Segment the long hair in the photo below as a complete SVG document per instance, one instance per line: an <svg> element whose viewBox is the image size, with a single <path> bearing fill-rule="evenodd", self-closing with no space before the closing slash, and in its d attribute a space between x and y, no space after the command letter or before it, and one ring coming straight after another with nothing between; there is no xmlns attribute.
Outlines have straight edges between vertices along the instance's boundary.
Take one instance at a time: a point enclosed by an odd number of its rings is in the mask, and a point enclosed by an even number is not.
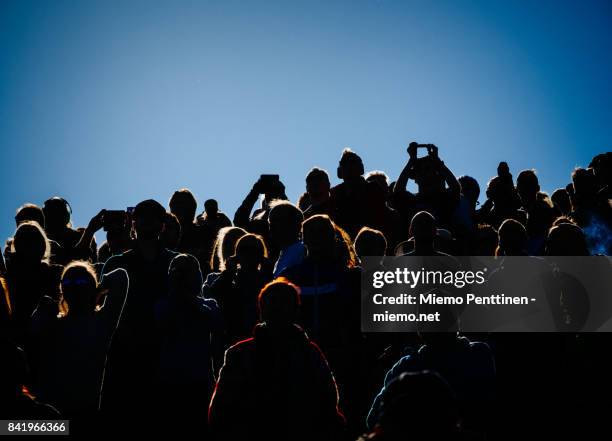
<svg viewBox="0 0 612 441"><path fill-rule="evenodd" d="M247 231L239 227L228 226L220 229L217 235L211 255L210 265L211 271L216 272L225 270L225 260L233 254L237 241L243 236L247 234Z"/></svg>

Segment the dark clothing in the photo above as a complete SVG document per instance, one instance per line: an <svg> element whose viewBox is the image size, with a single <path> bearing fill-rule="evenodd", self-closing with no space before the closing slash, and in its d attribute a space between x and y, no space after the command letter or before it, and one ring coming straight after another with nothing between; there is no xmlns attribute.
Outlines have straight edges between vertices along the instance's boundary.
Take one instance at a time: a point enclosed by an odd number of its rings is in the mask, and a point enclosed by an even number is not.
<svg viewBox="0 0 612 441"><path fill-rule="evenodd" d="M381 207L376 200L380 193L379 184L366 181L362 176L356 181L349 186L346 182L341 183L330 189L332 203L334 210L333 220L349 234L351 238L355 238L360 229L364 226L374 224L376 219L380 218L385 215L380 213Z"/></svg>
<svg viewBox="0 0 612 441"><path fill-rule="evenodd" d="M32 344L29 352L34 381L34 392L39 399L56 407L65 417L82 416L93 416L98 409L100 390L108 347L117 324L127 295L128 281L127 273L120 268L106 275L102 282L102 287L109 290L101 309L88 315L76 315L68 313L66 317L58 318L58 303L47 296L42 300L34 314L32 321Z"/></svg>
<svg viewBox="0 0 612 441"><path fill-rule="evenodd" d="M465 422L469 425L475 425L482 430L482 424L486 422L485 413L489 406L493 404L495 395L494 390L496 372L494 359L491 351L486 343L478 342L470 342L466 337L460 337L448 342L421 346L418 351L404 356L387 372L382 389L375 398L367 418L367 427L372 430L380 418L381 402L387 386L402 373L429 370L439 373L450 385L465 412Z"/></svg>
<svg viewBox="0 0 612 441"><path fill-rule="evenodd" d="M258 319L257 300L260 291L266 283L270 281L272 277L269 271L255 271L251 272L224 270L212 284L207 294L217 301L221 310L226 331L226 347L250 336Z"/></svg>
<svg viewBox="0 0 612 441"><path fill-rule="evenodd" d="M256 327L253 337L238 343L227 350L225 359L209 410L209 421L214 432L222 439L317 440L333 439L342 426L343 419L338 407L338 392L334 378L324 356L315 343L311 341L302 329L293 324L275 331L262 323Z"/></svg>
<svg viewBox="0 0 612 441"><path fill-rule="evenodd" d="M156 409L154 380L160 352L160 342L155 323L155 304L168 293L168 267L176 253L166 249L160 249L156 259L149 262L136 248L122 254L111 257L106 263L102 272L106 274L117 268L125 268L129 277L129 291L120 324L116 331L109 351L102 392L101 406L103 410L119 415L126 416L136 408L146 414L148 409Z"/></svg>

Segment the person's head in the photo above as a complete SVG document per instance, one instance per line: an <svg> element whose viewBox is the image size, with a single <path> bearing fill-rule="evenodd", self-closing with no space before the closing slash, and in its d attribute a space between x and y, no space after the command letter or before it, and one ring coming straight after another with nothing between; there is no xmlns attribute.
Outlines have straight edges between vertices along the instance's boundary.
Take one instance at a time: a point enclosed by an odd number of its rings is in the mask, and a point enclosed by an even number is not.
<svg viewBox="0 0 612 441"><path fill-rule="evenodd" d="M540 187L537 175L533 169L521 171L517 177L517 191L521 200L521 202L524 208L529 209L535 201L540 190Z"/></svg>
<svg viewBox="0 0 612 441"><path fill-rule="evenodd" d="M234 255L242 270L257 269L268 256L267 248L263 239L260 235L249 233L239 238L237 242L236 242Z"/></svg>
<svg viewBox="0 0 612 441"><path fill-rule="evenodd" d="M179 254L172 259L169 267L168 274L169 294L175 296L179 296L189 298L200 296L203 283L203 278L198 260L194 256L187 254Z"/></svg>
<svg viewBox="0 0 612 441"><path fill-rule="evenodd" d="M272 327L284 327L293 324L297 319L300 303L300 292L298 287L287 280L283 278L278 278L263 287L258 296L258 307L261 321Z"/></svg>
<svg viewBox="0 0 612 441"><path fill-rule="evenodd" d="M498 231L498 239L499 245L497 254L510 256L517 255L526 255L527 235L525 227L519 222L513 219L506 219L501 225Z"/></svg>
<svg viewBox="0 0 612 441"><path fill-rule="evenodd" d="M591 161L589 165L589 169L593 169L594 173L598 180L599 186L600 188L608 185L612 185L612 152L607 152L600 154L596 155Z"/></svg>
<svg viewBox="0 0 612 441"><path fill-rule="evenodd" d="M162 232L160 236L160 240L164 248L171 250L176 251L180 242L182 228L180 223L178 219L173 213L167 212L164 217L164 224Z"/></svg>
<svg viewBox="0 0 612 441"><path fill-rule="evenodd" d="M335 230L334 225L328 215L315 215L304 221L302 225L302 238L309 257L316 260L330 260L334 258L335 244Z"/></svg>
<svg viewBox="0 0 612 441"><path fill-rule="evenodd" d="M528 216L526 228L529 237L533 237L538 235L545 234L552 225L555 217L555 212L551 201L544 193L540 193L540 196L532 204Z"/></svg>
<svg viewBox="0 0 612 441"><path fill-rule="evenodd" d="M42 209L44 214L45 222L45 227L47 231L56 231L70 226L71 218L71 208L69 203L65 199L56 196L45 201Z"/></svg>
<svg viewBox="0 0 612 441"><path fill-rule="evenodd" d="M384 390L381 402L381 414L379 424L389 439L405 439L408 435L415 439L451 439L458 434L460 423L460 415L459 406L453 391L445 380L435 372L426 370L414 372L404 372L390 382Z"/></svg>
<svg viewBox="0 0 612 441"><path fill-rule="evenodd" d="M61 289L62 303L69 314L90 313L94 313L95 311L98 294L98 280L94 269L91 264L85 261L74 261L65 267L61 277Z"/></svg>
<svg viewBox="0 0 612 441"><path fill-rule="evenodd" d="M546 243L545 253L549 256L587 256L590 254L588 250L586 239L583 230L576 225L569 223L562 223L552 227L549 231Z"/></svg>
<svg viewBox="0 0 612 441"><path fill-rule="evenodd" d="M282 248L292 244L299 240L300 227L304 219L302 211L290 202L282 200L274 201L270 204L270 210L268 218L270 236L273 242Z"/></svg>
<svg viewBox="0 0 612 441"><path fill-rule="evenodd" d="M309 172L306 177L306 190L311 204L319 203L328 199L330 192L330 182L328 174L325 170L314 166Z"/></svg>
<svg viewBox="0 0 612 441"><path fill-rule="evenodd" d="M345 148L342 153L342 154L337 171L337 177L345 181L353 181L364 175L364 165L360 156L349 148Z"/></svg>
<svg viewBox="0 0 612 441"><path fill-rule="evenodd" d="M214 218L217 214L219 210L217 201L214 199L209 199L204 202L204 207L207 217L212 218Z"/></svg>
<svg viewBox="0 0 612 441"><path fill-rule="evenodd" d="M368 227L363 227L356 236L354 243L355 250L360 259L366 256L384 256L386 252L387 244L386 238L382 232Z"/></svg>
<svg viewBox="0 0 612 441"><path fill-rule="evenodd" d="M499 176L495 176L489 180L486 192L487 198L492 200L496 209L512 208L515 200L515 189L512 183L512 181Z"/></svg>
<svg viewBox="0 0 612 441"><path fill-rule="evenodd" d="M433 215L426 211L420 211L414 215L411 221L409 233L414 239L415 244L415 248L422 246L433 249L434 240L436 236L436 221Z"/></svg>
<svg viewBox="0 0 612 441"><path fill-rule="evenodd" d="M43 229L45 225L45 219L43 211L40 207L34 204L30 203L26 203L17 209L15 217L16 226L18 227L22 222L29 221L34 221L38 223Z"/></svg>
<svg viewBox="0 0 612 441"><path fill-rule="evenodd" d="M458 181L461 187L461 192L464 197L469 200L472 205L475 206L477 202L480 195L480 187L476 179L470 176L464 175L460 177L459 176Z"/></svg>
<svg viewBox="0 0 612 441"><path fill-rule="evenodd" d="M25 221L19 225L15 233L12 243L12 252L24 262L37 263L48 259L50 255L50 243L45 232L37 222L31 221Z"/></svg>
<svg viewBox="0 0 612 441"><path fill-rule="evenodd" d="M159 202L150 199L141 202L136 205L133 212L133 225L137 240L141 241L158 240L163 228L166 217L166 210Z"/></svg>
<svg viewBox="0 0 612 441"><path fill-rule="evenodd" d="M236 242L243 236L247 234L247 233L243 228L233 227L222 227L217 234L211 258L210 267L214 270L221 271L225 270L227 259L234 254Z"/></svg>
<svg viewBox="0 0 612 441"><path fill-rule="evenodd" d="M479 256L495 256L498 245L498 233L493 226L486 224L478 224L475 237L475 248L472 255Z"/></svg>
<svg viewBox="0 0 612 441"><path fill-rule="evenodd" d="M569 195L565 188L558 188L552 193L551 198L553 204L559 214L564 215L568 215L571 211L571 203Z"/></svg>
<svg viewBox="0 0 612 441"><path fill-rule="evenodd" d="M389 179L386 173L380 170L373 170L366 174L365 178L367 182L376 183L386 196L389 191Z"/></svg>
<svg viewBox="0 0 612 441"><path fill-rule="evenodd" d="M189 189L183 187L182 189L175 191L169 201L170 212L176 216L181 224L182 225L186 225L194 222L197 208L197 203L196 199Z"/></svg>
<svg viewBox="0 0 612 441"><path fill-rule="evenodd" d="M596 194L598 189L598 183L592 169L576 168L572 174L572 180L574 192L574 199L577 204L588 202L592 200Z"/></svg>

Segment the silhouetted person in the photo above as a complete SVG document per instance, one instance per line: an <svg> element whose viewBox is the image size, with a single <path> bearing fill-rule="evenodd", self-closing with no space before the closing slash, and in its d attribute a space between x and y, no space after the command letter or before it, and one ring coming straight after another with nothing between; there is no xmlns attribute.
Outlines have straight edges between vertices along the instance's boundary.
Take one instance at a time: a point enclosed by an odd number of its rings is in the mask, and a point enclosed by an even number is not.
<svg viewBox="0 0 612 441"><path fill-rule="evenodd" d="M408 439L421 440L447 440L460 439L461 409L453 391L446 381L434 371L421 371L399 372L386 386L380 396L380 416L377 420L377 425L373 427L370 433L361 437L357 441L400 441Z"/></svg>
<svg viewBox="0 0 612 441"><path fill-rule="evenodd" d="M478 224L475 234L470 244L470 256L495 256L498 245L498 233L492 225L484 224Z"/></svg>
<svg viewBox="0 0 612 441"><path fill-rule="evenodd" d="M300 233L301 227L304 217L300 209L287 201L275 201L270 205L271 207L268 218L270 237L271 242L279 252L273 271L273 276L276 277L285 270L302 262L305 256L306 251L304 245L300 239Z"/></svg>
<svg viewBox="0 0 612 441"><path fill-rule="evenodd" d="M498 228L505 219L514 219L522 223L526 223L527 213L523 210L519 209L519 199L512 181L506 177L502 176L495 176L488 183L486 192L487 200L477 212L478 221L492 225L494 228Z"/></svg>
<svg viewBox="0 0 612 441"><path fill-rule="evenodd" d="M344 181L330 189L334 211L333 220L353 238L363 226L370 225L373 220L382 215L376 212L381 207L376 205L375 199L381 196L376 183L366 181L364 177L364 167L361 157L350 149L347 148L343 150L337 171L337 177Z"/></svg>
<svg viewBox="0 0 612 441"><path fill-rule="evenodd" d="M591 169L576 168L572 174L572 186L573 190L572 199L572 210L570 217L584 230L589 248L591 254L602 254L609 255L612 248L612 208L607 201L606 205L599 204L599 181Z"/></svg>
<svg viewBox="0 0 612 441"><path fill-rule="evenodd" d="M12 323L14 335L18 342L22 343L25 336L24 332L28 329L31 316L41 298L46 295L56 299L59 295L59 281L62 267L48 263L50 248L49 242L44 232L38 223L31 221L21 222L15 233L12 244L11 257L7 264L6 279L12 313Z"/></svg>
<svg viewBox="0 0 612 441"><path fill-rule="evenodd" d="M571 211L571 201L568 193L565 188L558 188L553 192L551 196L551 200L559 216L568 216Z"/></svg>
<svg viewBox="0 0 612 441"><path fill-rule="evenodd" d="M119 267L125 269L129 277L129 291L122 318L110 347L101 400L102 410L118 418L140 418L156 410L154 381L159 353L159 339L155 332L155 303L168 294L168 267L176 253L163 248L160 238L166 213L164 206L153 200L146 200L136 205L133 214L133 228L135 232L134 248L122 254L111 257L104 266L102 273L107 274Z"/></svg>
<svg viewBox="0 0 612 441"><path fill-rule="evenodd" d="M277 280L265 286L259 295L258 304L262 322L254 330L253 337L240 342L228 349L225 355L225 359L209 409L209 421L218 439L244 439L329 440L337 438L344 421L338 407L338 392L334 378L323 354L296 323L300 301L298 287L282 280Z"/></svg>
<svg viewBox="0 0 612 441"><path fill-rule="evenodd" d="M585 235L581 228L576 225L569 223L562 223L551 228L548 233L545 250L547 256L586 256L590 255L587 246Z"/></svg>
<svg viewBox="0 0 612 441"><path fill-rule="evenodd" d="M298 203L298 207L302 210L305 219L317 214L325 214L330 216L334 216L334 208L330 193L331 187L328 173L324 170L314 166L309 172L306 177L306 193L302 194Z"/></svg>
<svg viewBox="0 0 612 441"><path fill-rule="evenodd" d="M525 227L519 222L513 219L508 219L502 223L498 231L498 237L499 235L497 255L504 256L523 256L527 255L527 235Z"/></svg>
<svg viewBox="0 0 612 441"><path fill-rule="evenodd" d="M51 261L58 264L64 265L74 259L86 259L95 260L97 253L97 248L94 239L86 248L80 249L75 248L81 239L82 233L76 230L71 227L71 217L72 211L68 202L64 199L60 197L54 197L45 201L43 207L44 219L44 227L47 237L60 245L56 255L53 255Z"/></svg>
<svg viewBox="0 0 612 441"><path fill-rule="evenodd" d="M180 224L180 236L177 251L195 256L200 262L201 266L206 266L209 255L204 239L202 228L197 225L195 219L197 208L197 203L196 199L189 189L184 188L174 192L170 199L169 204L170 212L175 215Z"/></svg>
<svg viewBox="0 0 612 441"><path fill-rule="evenodd" d="M79 250L79 254L86 254L87 251L95 241L94 236L100 229L104 228L106 232L106 241L102 244L98 250L98 263L96 267L103 267L103 264L112 256L121 254L131 248L133 244L130 236L131 228L131 224L129 216L125 213L123 222L116 225L109 226L105 221L105 217L107 210L103 209L91 219L87 226L83 231L80 240L75 246L75 250Z"/></svg>
<svg viewBox="0 0 612 441"><path fill-rule="evenodd" d="M234 254L236 242L244 235L248 234L244 229L237 227L224 227L219 232L215 241L210 261L211 272L207 275L202 289L204 297L211 297L210 289L216 280L225 269L229 258Z"/></svg>
<svg viewBox="0 0 612 441"><path fill-rule="evenodd" d="M359 232L354 242L354 245L357 256L361 259L366 256L384 256L387 249L387 242L384 234L380 231L367 227L363 227Z"/></svg>
<svg viewBox="0 0 612 441"><path fill-rule="evenodd" d="M436 224L436 219L429 213L425 211L421 211L413 216L410 226L410 235L413 239L414 243L414 250L405 255L424 256L445 256L446 254L436 250L435 240L437 235Z"/></svg>
<svg viewBox="0 0 612 441"><path fill-rule="evenodd" d="M221 366L222 360L222 350L221 343L222 321L219 307L214 300L201 298L202 276L198 261L193 255L179 254L170 262L169 275L169 291L168 296L161 298L155 306L155 315L156 325L161 338L160 358L157 367L160 401L167 410L168 424L170 430L191 431L198 433L205 433L206 424L202 424L201 417L206 414L214 384L214 374L213 365Z"/></svg>
<svg viewBox="0 0 612 441"><path fill-rule="evenodd" d="M270 262L267 258L267 250L261 237L253 234L248 234L241 237L236 243L234 255L227 260L225 269L214 282L207 293L217 301L221 309L226 330L226 340L228 346L240 340L248 337L257 322L257 297L262 287L272 279Z"/></svg>
<svg viewBox="0 0 612 441"><path fill-rule="evenodd" d="M269 232L267 219L270 208L270 203L277 199L284 200L288 199L285 193L285 185L279 180L274 180L266 179L263 174L255 183L252 188L236 211L233 222L235 226L243 228L249 232L261 235L267 242ZM251 212L260 195L264 194L264 197L259 208L255 209L251 216Z"/></svg>
<svg viewBox="0 0 612 441"><path fill-rule="evenodd" d="M98 285L97 277L90 263L75 261L67 266L62 274L60 302L49 297L43 297L33 316L31 329L33 343L30 354L34 376L34 390L37 396L57 408L65 417L76 418L93 418L98 409L103 371L105 366L107 351L112 335L116 328L125 302L128 286L128 277L124 270L118 269L106 275L102 284Z"/></svg>
<svg viewBox="0 0 612 441"><path fill-rule="evenodd" d="M451 217L459 202L461 189L459 183L453 174L439 157L437 146L430 144L423 146L413 142L408 147L409 159L394 186L394 207L403 214L404 219L410 219L415 212L424 210L433 214L438 220L439 225L446 227L450 224ZM414 195L407 191L406 186L409 179L413 179L418 187L418 193ZM427 156L421 158L417 157L418 148L426 148Z"/></svg>
<svg viewBox="0 0 612 441"><path fill-rule="evenodd" d="M494 358L492 352L486 343L480 342L471 342L468 338L451 333L423 333L419 335L423 344L416 350L405 355L387 372L382 389L375 398L367 418L367 427L373 429L379 421L381 413L381 403L390 384L403 373L430 370L439 373L448 383L455 392L458 400L464 412L465 422L470 429L477 432L483 433L488 424L487 417L487 411L494 402L496 372Z"/></svg>
<svg viewBox="0 0 612 441"><path fill-rule="evenodd" d="M207 267L210 261L216 239L219 231L223 228L232 226L232 222L225 213L219 210L218 204L215 199L207 199L204 204L204 212L195 220L202 230L203 240L203 257L206 261L206 265L200 264L204 267ZM204 269L203 272L206 273L212 270L212 268Z"/></svg>

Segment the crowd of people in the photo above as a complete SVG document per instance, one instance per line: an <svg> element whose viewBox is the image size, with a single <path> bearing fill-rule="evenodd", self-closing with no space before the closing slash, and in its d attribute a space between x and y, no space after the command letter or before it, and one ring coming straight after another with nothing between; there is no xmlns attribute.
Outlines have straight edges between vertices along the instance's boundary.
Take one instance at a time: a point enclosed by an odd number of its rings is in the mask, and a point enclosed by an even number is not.
<svg viewBox="0 0 612 441"><path fill-rule="evenodd" d="M549 195L541 190L536 170L522 170L515 179L505 161L486 185L485 203L479 204L481 186L472 176L456 176L442 161L435 145L410 143L406 165L393 183L383 171L366 172L361 156L348 148L342 152L336 173L340 183L333 187L328 172L315 166L305 177L305 190L296 203L289 202L279 175L261 175L230 220L214 199L206 200L201 215L195 195L187 188L176 190L166 206L150 198L124 211L101 210L83 229L71 225L71 205L62 197L52 197L39 206L28 202L15 211L16 233L8 239L0 263L0 418L5 419L70 419L72 433L196 432L204 439L362 440L438 439L498 439L535 429L548 434L583 429L612 410L610 342L606 334L469 334L459 333L369 334L360 332L360 262L364 256L381 256L380 265L400 255L511 256L577 256L610 255L612 244L612 153L596 155L587 168L575 168L567 178L572 181ZM94 235L104 229L106 240L98 246ZM417 192L406 189L410 180L416 182Z"/></svg>

